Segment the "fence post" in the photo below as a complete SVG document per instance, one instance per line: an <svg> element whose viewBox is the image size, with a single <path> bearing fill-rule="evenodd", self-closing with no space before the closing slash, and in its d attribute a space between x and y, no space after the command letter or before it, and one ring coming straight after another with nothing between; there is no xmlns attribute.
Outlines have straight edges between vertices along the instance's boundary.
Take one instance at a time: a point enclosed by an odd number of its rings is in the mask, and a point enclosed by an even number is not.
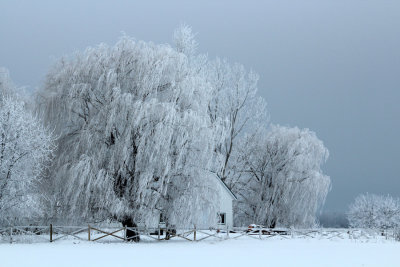
<svg viewBox="0 0 400 267"><path fill-rule="evenodd" d="M194 225L194 241L196 241L196 225Z"/></svg>
<svg viewBox="0 0 400 267"><path fill-rule="evenodd" d="M261 229L263 228L259 227L259 238L262 239L261 236L261 232L262 230Z"/></svg>
<svg viewBox="0 0 400 267"><path fill-rule="evenodd" d="M128 226L124 225L124 241L127 241L127 227Z"/></svg>
<svg viewBox="0 0 400 267"><path fill-rule="evenodd" d="M160 240L160 224L158 227L158 240Z"/></svg>
<svg viewBox="0 0 400 267"><path fill-rule="evenodd" d="M226 227L227 239L229 239L229 228L227 223Z"/></svg>
<svg viewBox="0 0 400 267"><path fill-rule="evenodd" d="M89 232L91 232L90 228L91 229L90 225L88 225L88 241L91 241L91 233Z"/></svg>
<svg viewBox="0 0 400 267"><path fill-rule="evenodd" d="M50 226L50 242L53 242L52 233L53 235L53 228L51 223Z"/></svg>
<svg viewBox="0 0 400 267"><path fill-rule="evenodd" d="M12 226L10 226L10 243L12 243Z"/></svg>

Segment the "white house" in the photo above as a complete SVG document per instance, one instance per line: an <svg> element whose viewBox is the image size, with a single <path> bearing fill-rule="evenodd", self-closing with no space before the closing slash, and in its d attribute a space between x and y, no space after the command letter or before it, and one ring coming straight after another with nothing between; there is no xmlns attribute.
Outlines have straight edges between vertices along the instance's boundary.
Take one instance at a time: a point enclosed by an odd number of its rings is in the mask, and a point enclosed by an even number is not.
<svg viewBox="0 0 400 267"><path fill-rule="evenodd" d="M228 227L230 230L233 226L233 201L238 199L236 197L223 181L217 177L218 183L220 187L220 198L219 203L220 203L218 215L219 215L219 219L218 228L221 229L225 229Z"/></svg>
<svg viewBox="0 0 400 267"><path fill-rule="evenodd" d="M217 225L204 225L198 227L215 227L218 229L231 229L233 226L233 201L238 199L236 197L223 181L217 177L215 177L218 181L214 184L219 188L215 188L218 190L218 199L215 201L218 201L218 210L217 214L219 221ZM161 228L165 227L165 223L161 214L155 214L154 221L153 219L154 224L150 225L151 228L157 228L160 226Z"/></svg>

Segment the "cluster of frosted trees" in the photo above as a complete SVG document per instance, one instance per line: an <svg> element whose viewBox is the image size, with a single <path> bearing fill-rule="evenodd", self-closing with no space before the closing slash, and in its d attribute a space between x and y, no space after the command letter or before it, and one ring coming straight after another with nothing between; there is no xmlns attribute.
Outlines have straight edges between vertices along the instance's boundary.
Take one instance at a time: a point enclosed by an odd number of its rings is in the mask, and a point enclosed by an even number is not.
<svg viewBox="0 0 400 267"><path fill-rule="evenodd" d="M40 203L43 220L79 223L85 221L123 220L128 217L138 223L151 224L161 212L168 222L179 227L195 225L214 225L217 220L218 178L226 183L238 198L234 210L236 226L254 223L270 226L312 226L315 222L316 214L323 203L330 186L330 179L322 173L321 168L329 153L320 140L310 130L269 125L265 100L257 96L258 75L238 64L233 64L221 59L211 59L196 52L197 45L190 27L182 26L174 32L174 46L153 44L124 37L114 46L100 45L60 60L49 72L35 100L35 110L45 127L37 125L43 132L43 150L25 147L42 154L34 174L43 177L31 191L41 196ZM45 135L50 128L57 139L54 152L52 137ZM50 167L45 169L48 155L53 155Z"/></svg>
<svg viewBox="0 0 400 267"><path fill-rule="evenodd" d="M350 206L348 213L348 218L350 226L358 228L381 229L381 230L399 228L400 226L400 200L392 197L388 195L386 196L367 194L360 194Z"/></svg>

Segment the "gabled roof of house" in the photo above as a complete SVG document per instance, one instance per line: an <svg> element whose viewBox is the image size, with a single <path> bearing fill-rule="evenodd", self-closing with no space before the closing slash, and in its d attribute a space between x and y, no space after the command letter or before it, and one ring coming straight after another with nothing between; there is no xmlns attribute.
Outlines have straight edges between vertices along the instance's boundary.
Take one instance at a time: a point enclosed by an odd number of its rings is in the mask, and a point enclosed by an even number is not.
<svg viewBox="0 0 400 267"><path fill-rule="evenodd" d="M216 176L217 180L221 183L222 186L229 194L234 200L237 200L237 198L227 185L226 186L225 182L220 179L220 178Z"/></svg>

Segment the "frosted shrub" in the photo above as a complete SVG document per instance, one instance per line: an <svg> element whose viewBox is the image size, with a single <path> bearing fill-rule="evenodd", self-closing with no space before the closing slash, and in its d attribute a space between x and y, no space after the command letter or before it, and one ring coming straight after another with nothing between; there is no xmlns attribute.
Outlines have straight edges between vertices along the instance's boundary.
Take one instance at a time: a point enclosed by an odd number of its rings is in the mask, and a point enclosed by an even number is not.
<svg viewBox="0 0 400 267"><path fill-rule="evenodd" d="M367 193L359 195L355 200L349 207L348 216L349 223L351 227L386 230L387 229L397 229L400 225L400 201L390 196L381 196Z"/></svg>

